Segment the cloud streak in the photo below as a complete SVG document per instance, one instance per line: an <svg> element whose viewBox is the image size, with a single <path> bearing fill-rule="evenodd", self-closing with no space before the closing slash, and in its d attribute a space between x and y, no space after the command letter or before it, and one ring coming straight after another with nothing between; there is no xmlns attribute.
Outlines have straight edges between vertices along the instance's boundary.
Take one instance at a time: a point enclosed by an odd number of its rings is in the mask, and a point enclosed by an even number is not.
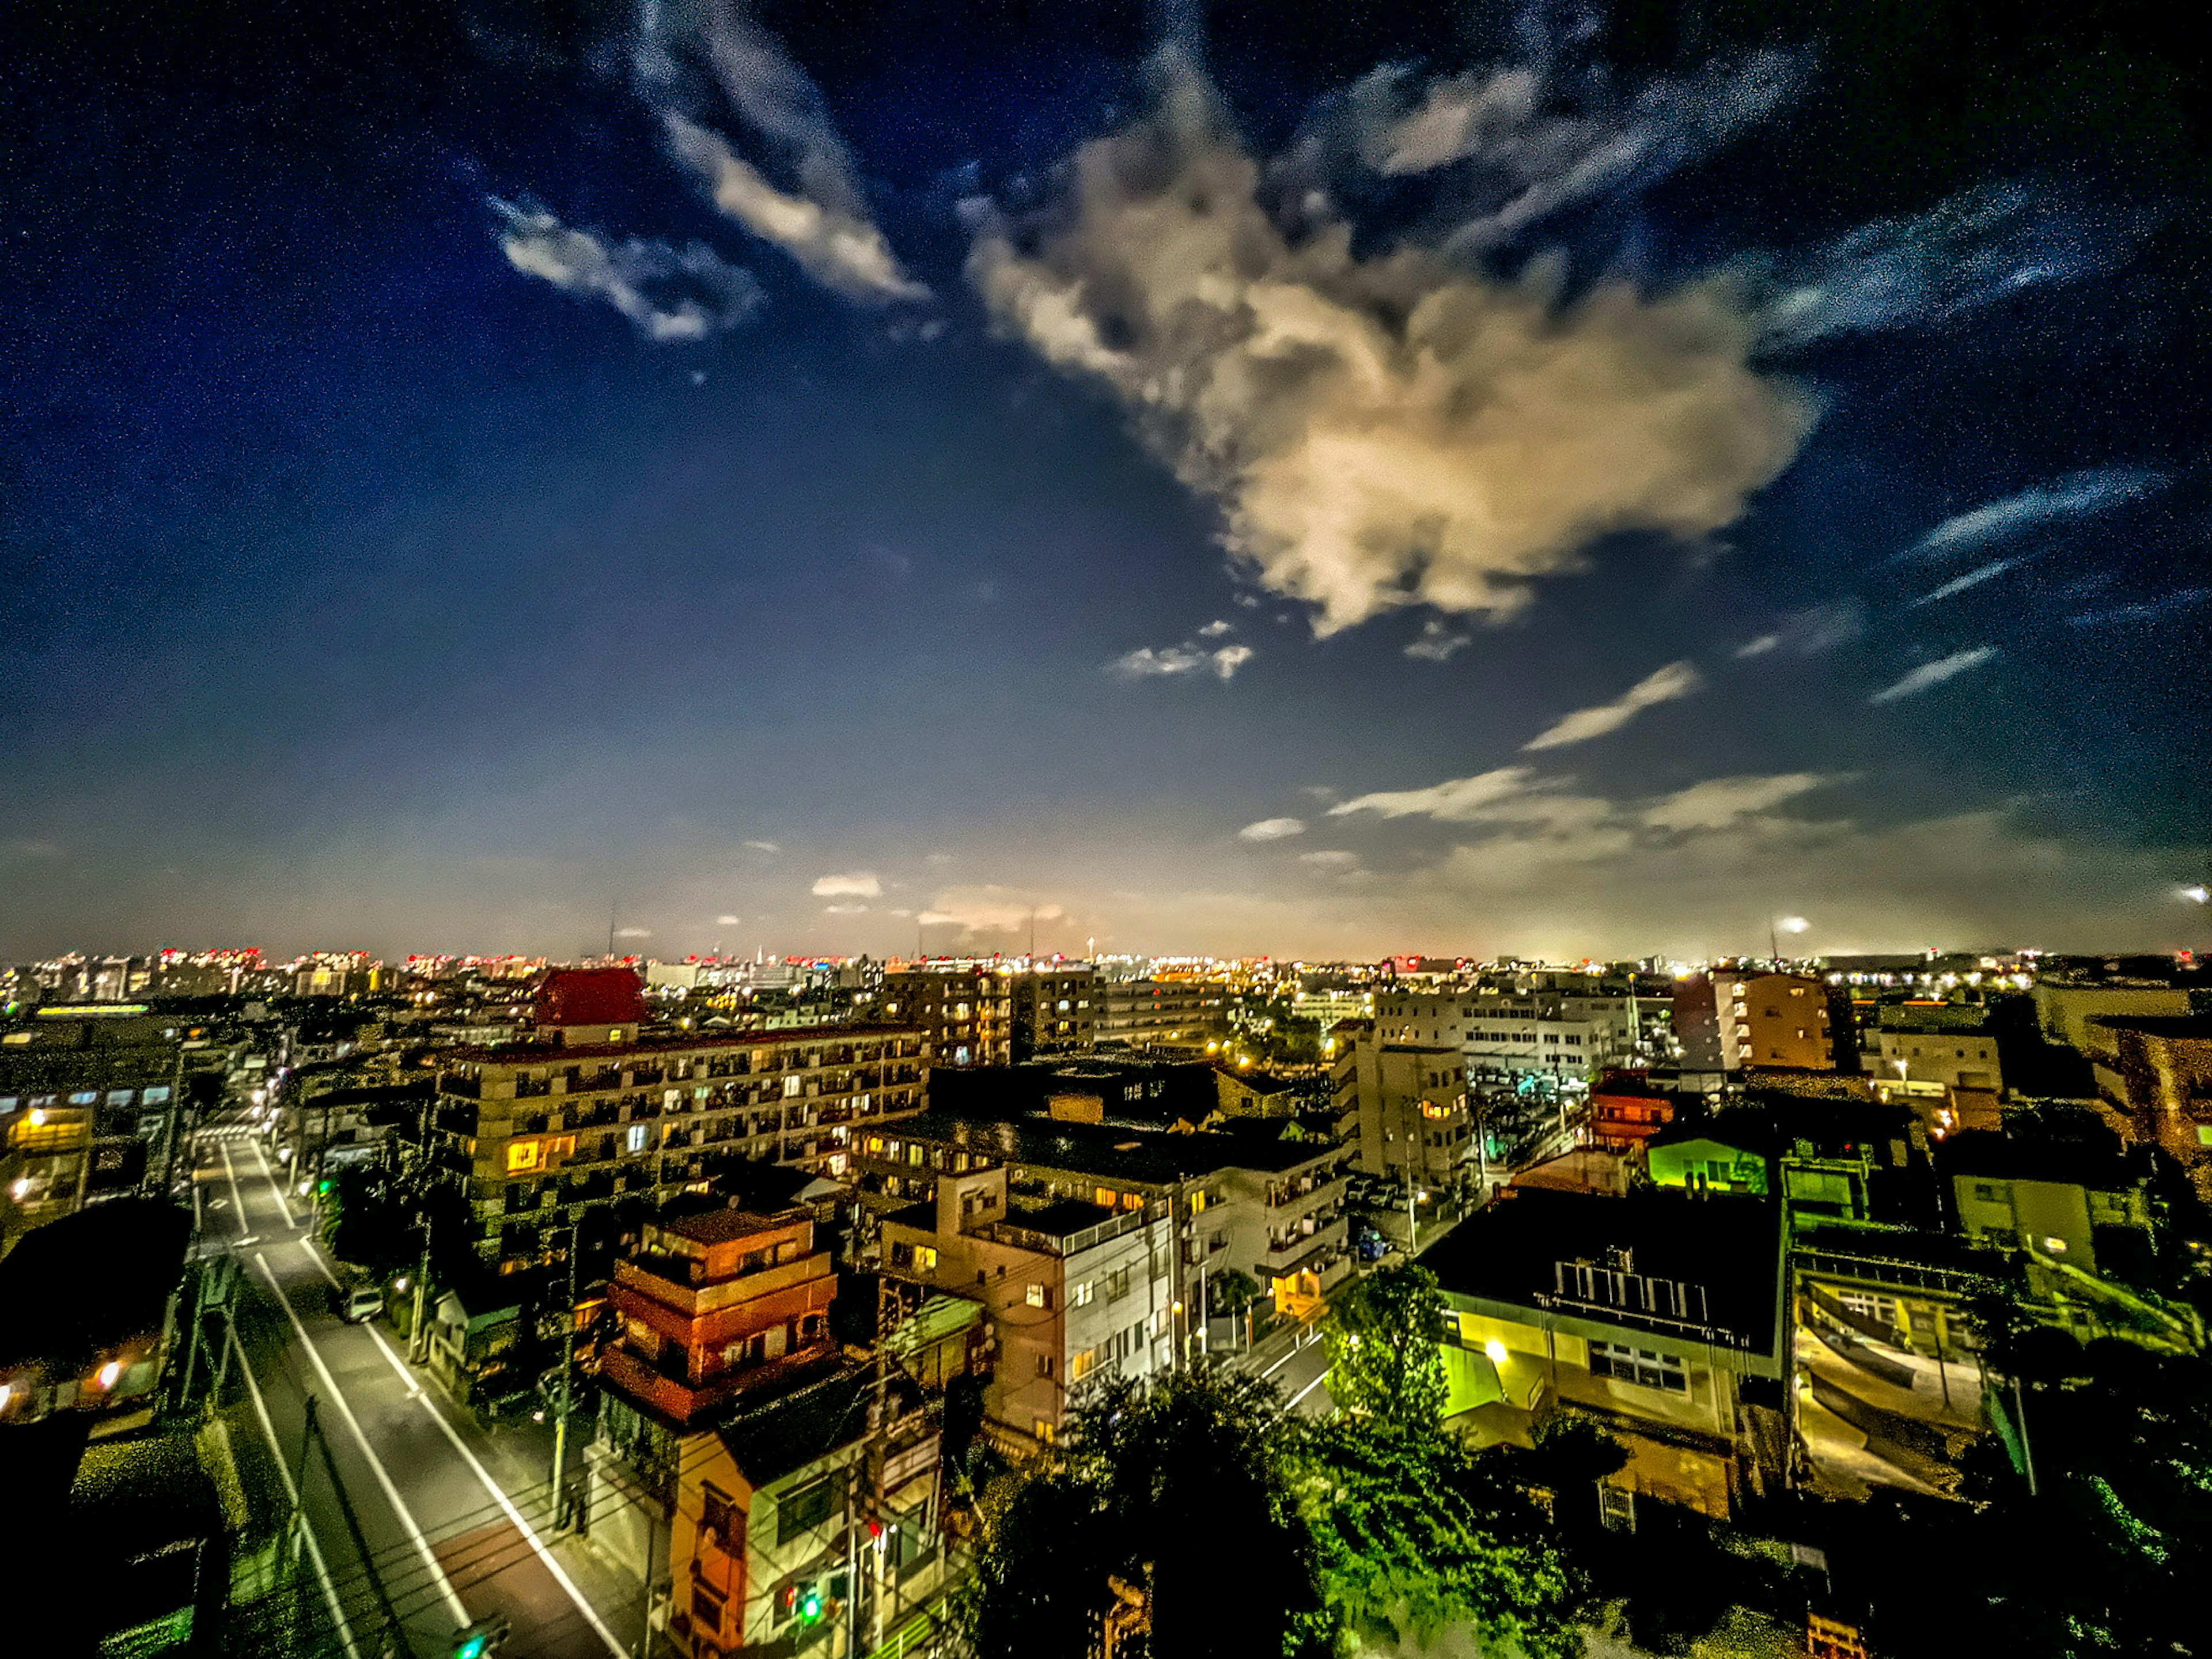
<svg viewBox="0 0 2212 1659"><path fill-rule="evenodd" d="M1308 605L1322 635L1407 605L1501 617L1528 604L1535 580L1577 569L1591 538L1627 527L1700 536L1731 522L1795 455L1814 419L1808 398L1749 364L1757 328L1737 285L1713 278L1648 296L1613 279L1569 300L1544 265L1510 283L1480 274L1429 243L1356 252L1348 223L1316 223L1293 245L1261 204L1261 170L1239 142L1212 88L1184 60L1165 56L1153 112L1075 153L1043 213L1020 224L980 209L969 275L1001 325L1059 369L1104 384L1182 480L1221 503L1226 544L1258 583Z"/></svg>
<svg viewBox="0 0 2212 1659"><path fill-rule="evenodd" d="M1908 608L1917 608L1948 599L1996 578L2022 562L2015 557L1991 561L1972 569L1911 601Z"/></svg>
<svg viewBox="0 0 2212 1659"><path fill-rule="evenodd" d="M1882 705L1912 696L1956 678L1996 658L2000 653L1995 646L1981 646L1961 650L1915 667L1894 683L1872 694L1868 700L1870 705Z"/></svg>
<svg viewBox="0 0 2212 1659"><path fill-rule="evenodd" d="M1280 817L1259 821L1247 825L1238 831L1240 839L1255 842L1267 842L1302 835L1305 832L1306 826L1303 820L1293 817Z"/></svg>
<svg viewBox="0 0 2212 1659"><path fill-rule="evenodd" d="M1953 517L1923 536L1902 557L1940 558L1984 548L2049 526L2076 521L2154 492L2166 482L2160 475L2141 468L2115 467L2077 472L2048 484L2036 486Z"/></svg>
<svg viewBox="0 0 2212 1659"><path fill-rule="evenodd" d="M513 268L576 296L603 300L634 324L647 339L664 343L698 341L742 323L762 301L759 285L748 270L728 264L712 250L696 242L679 249L660 240L629 240L618 244L564 225L549 212L492 198L488 202L502 223L498 241Z"/></svg>
<svg viewBox="0 0 2212 1659"><path fill-rule="evenodd" d="M772 35L744 8L719 0L701 4L647 9L635 60L640 95L660 116L671 153L706 185L717 208L755 234L786 251L815 281L849 299L867 304L924 299L929 291L904 273L868 209L850 151L836 131L819 89ZM744 125L770 152L791 185L781 187L705 123L697 96L687 96L690 64L702 64Z"/></svg>
<svg viewBox="0 0 2212 1659"><path fill-rule="evenodd" d="M1621 729L1645 708L1691 696L1703 685L1702 677L1690 662L1683 659L1658 669L1612 702L1571 712L1522 747L1525 751L1541 750L1583 743Z"/></svg>
<svg viewBox="0 0 2212 1659"><path fill-rule="evenodd" d="M811 890L814 896L826 897L859 897L872 898L880 896L883 890L880 878L873 872L858 872L825 875L812 883Z"/></svg>

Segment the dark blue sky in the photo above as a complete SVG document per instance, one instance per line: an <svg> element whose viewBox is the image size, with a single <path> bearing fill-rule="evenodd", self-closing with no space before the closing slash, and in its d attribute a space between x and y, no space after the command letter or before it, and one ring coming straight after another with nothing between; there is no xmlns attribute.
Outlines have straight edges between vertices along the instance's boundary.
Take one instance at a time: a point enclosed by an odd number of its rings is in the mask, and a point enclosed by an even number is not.
<svg viewBox="0 0 2212 1659"><path fill-rule="evenodd" d="M6 59L0 471L0 955L215 943L575 952L603 945L611 911L640 951L1002 948L1037 930L1045 949L1604 953L1748 949L1776 914L1805 916L1808 946L2201 945L2203 912L2176 894L2205 875L2207 534L2203 87L2154 10L1935 8L1883 35L1851 7L1598 11L1228 6L1170 43L1140 7L32 7Z"/></svg>

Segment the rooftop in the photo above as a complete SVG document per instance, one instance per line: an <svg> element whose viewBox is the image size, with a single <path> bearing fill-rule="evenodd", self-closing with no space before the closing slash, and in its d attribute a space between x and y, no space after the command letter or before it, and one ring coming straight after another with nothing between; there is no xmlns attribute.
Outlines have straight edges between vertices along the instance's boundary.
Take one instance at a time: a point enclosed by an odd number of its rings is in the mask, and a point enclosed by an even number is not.
<svg viewBox="0 0 2212 1659"><path fill-rule="evenodd" d="M1623 1305L1600 1305L1577 1299L1571 1276L1562 1285L1561 1264L1616 1265L1619 1272L1702 1288L1705 1318L1687 1322L1711 1328L1729 1346L1771 1358L1775 1355L1779 1326L1783 1231L1781 1207L1771 1200L1746 1195L1688 1196L1642 1188L1622 1197L1534 1188L1511 1189L1454 1229L1419 1258L1449 1294L1663 1333L1684 1328L1684 1322L1651 1316Z"/></svg>
<svg viewBox="0 0 2212 1659"><path fill-rule="evenodd" d="M1249 1127L1190 1133L1073 1122L1040 1117L978 1118L939 1109L896 1124L896 1132L908 1138L986 1152L997 1160L1156 1186L1170 1185L1234 1167L1278 1174L1315 1161L1334 1149L1309 1139L1285 1139L1273 1121L1264 1121L1273 1134Z"/></svg>
<svg viewBox="0 0 2212 1659"><path fill-rule="evenodd" d="M2142 1184L2142 1178L2123 1158L2093 1143L2065 1139L2024 1139L1990 1130L1971 1130L1954 1134L1943 1142L1936 1152L1940 1169L1948 1176L2032 1181L2081 1187L2094 1191L2118 1192L2131 1190Z"/></svg>
<svg viewBox="0 0 2212 1659"><path fill-rule="evenodd" d="M564 1060L685 1053L752 1047L766 1047L860 1037L923 1035L920 1028L902 1025L830 1024L712 1035L659 1032L626 1042L568 1045L554 1042L520 1042L445 1050L442 1056L449 1062L506 1065L548 1064Z"/></svg>
<svg viewBox="0 0 2212 1659"><path fill-rule="evenodd" d="M811 1212L800 1207L770 1214L737 1207L727 1206L664 1219L655 1224L661 1232L702 1244L710 1245L727 1243L757 1233L782 1229L811 1218Z"/></svg>

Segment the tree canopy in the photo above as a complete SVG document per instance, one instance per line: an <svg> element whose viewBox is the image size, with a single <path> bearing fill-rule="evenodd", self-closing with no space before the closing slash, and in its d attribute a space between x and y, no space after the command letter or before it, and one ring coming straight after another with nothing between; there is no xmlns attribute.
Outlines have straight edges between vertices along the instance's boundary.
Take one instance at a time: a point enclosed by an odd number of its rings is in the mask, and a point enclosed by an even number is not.
<svg viewBox="0 0 2212 1659"><path fill-rule="evenodd" d="M1440 1340L1446 1310L1436 1276L1415 1262L1403 1261L1389 1265L1347 1286L1335 1297L1325 1330L1330 1363L1328 1388L1340 1409L1350 1413L1422 1431L1436 1428L1449 1393Z"/></svg>

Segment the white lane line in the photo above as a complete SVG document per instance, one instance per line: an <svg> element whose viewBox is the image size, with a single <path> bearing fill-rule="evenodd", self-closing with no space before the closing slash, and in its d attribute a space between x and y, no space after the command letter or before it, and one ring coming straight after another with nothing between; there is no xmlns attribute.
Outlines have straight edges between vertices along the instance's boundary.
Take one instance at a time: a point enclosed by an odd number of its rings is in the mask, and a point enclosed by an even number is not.
<svg viewBox="0 0 2212 1659"><path fill-rule="evenodd" d="M616 1638L506 1493L468 1447L438 1407L420 1387L381 1332L373 1325L366 1327L396 1372L409 1382L413 1394L517 1529L522 1534L545 1567L616 1659L628 1659L629 1650Z"/></svg>
<svg viewBox="0 0 2212 1659"><path fill-rule="evenodd" d="M1328 1370L1325 1368L1322 1372L1291 1398L1288 1404L1289 1408L1295 1408L1301 1401L1322 1385L1328 1379Z"/></svg>
<svg viewBox="0 0 2212 1659"><path fill-rule="evenodd" d="M331 1401L343 1418L364 1454L386 1498L422 1559L443 1596L457 1627L469 1625L471 1617L404 1501L276 1279L263 1254L257 1250L254 1260L291 1324L301 1344L324 1383Z"/></svg>
<svg viewBox="0 0 2212 1659"><path fill-rule="evenodd" d="M242 1199L233 1164L227 1146L219 1146L228 1181L232 1194L232 1207L234 1215L237 1220L242 1243L247 1230Z"/></svg>
<svg viewBox="0 0 2212 1659"><path fill-rule="evenodd" d="M282 1188L276 1180L271 1165L262 1151L258 1142L255 1141L252 1146L271 1190L284 1215L288 1227L297 1228L300 1224L294 1216Z"/></svg>
<svg viewBox="0 0 2212 1659"><path fill-rule="evenodd" d="M253 1408L270 1446L275 1464L288 1497L299 1514L303 1537L349 1659L362 1659L314 1530L299 1501L299 1493L277 1440L259 1388L234 1328L225 1328L248 1388Z"/></svg>

